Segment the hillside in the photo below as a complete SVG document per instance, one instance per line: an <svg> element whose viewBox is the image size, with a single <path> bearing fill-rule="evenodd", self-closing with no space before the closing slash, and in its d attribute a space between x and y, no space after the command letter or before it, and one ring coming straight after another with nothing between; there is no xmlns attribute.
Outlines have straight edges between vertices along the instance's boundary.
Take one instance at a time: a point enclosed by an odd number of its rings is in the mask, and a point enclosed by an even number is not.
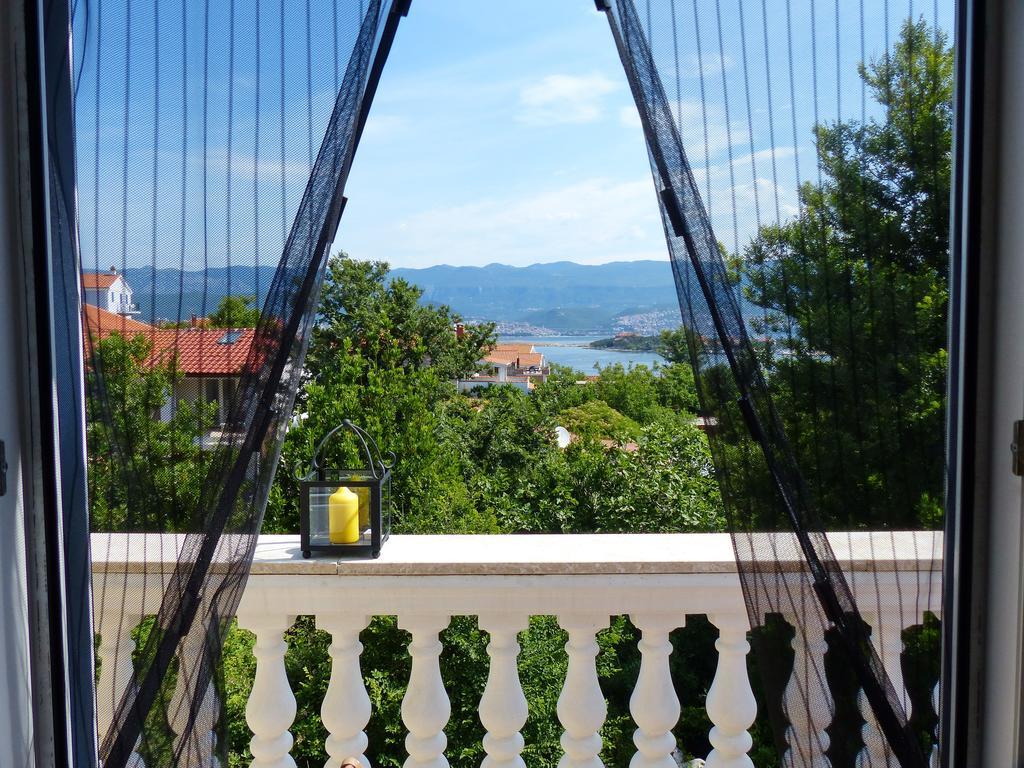
<svg viewBox="0 0 1024 768"><path fill-rule="evenodd" d="M420 269L402 268L393 270L392 276L402 278L424 290L423 302L448 305L469 320L498 322L503 333L607 334L628 331L648 336L679 324L679 312L670 263L650 260L587 266L566 261L520 267L492 264L481 267L434 266ZM169 319L179 317L179 288L184 287L180 308L180 318L211 313L228 290L228 274L226 268L211 268L204 291L201 273L162 268L154 273L147 267L125 269L125 276L134 289L143 318ZM273 279L272 267L239 266L232 268L230 290L236 294L254 294L257 276L263 296Z"/></svg>
<svg viewBox="0 0 1024 768"><path fill-rule="evenodd" d="M625 351L634 351L655 352L663 355L663 344L660 336L655 335L647 336L632 334L621 334L608 338L600 339L590 342L589 346L598 349L611 349Z"/></svg>
<svg viewBox="0 0 1024 768"><path fill-rule="evenodd" d="M639 312L676 307L676 296L669 263L660 261L637 261L590 265L563 262L517 267L495 264L479 267L438 266L421 269L395 269L393 274L421 287L428 302L448 304L467 316L498 320L520 320L545 324L553 320L562 326L583 324L589 327L607 327L610 319L628 310ZM563 319L547 316L553 309L562 311L567 315Z"/></svg>
<svg viewBox="0 0 1024 768"><path fill-rule="evenodd" d="M124 277L134 291L134 298L141 312L140 319L147 320L152 316L158 320L187 319L193 314L207 316L216 309L222 297L229 292L228 270L224 268L210 268L206 274L205 289L202 271L181 271L171 268L164 268L154 271L148 267L130 267L124 270ZM238 295L251 295L256 293L258 276L260 299L264 298L274 275L275 267L261 266L258 271L252 266L233 266L230 276L230 293ZM179 316L179 290L181 294Z"/></svg>

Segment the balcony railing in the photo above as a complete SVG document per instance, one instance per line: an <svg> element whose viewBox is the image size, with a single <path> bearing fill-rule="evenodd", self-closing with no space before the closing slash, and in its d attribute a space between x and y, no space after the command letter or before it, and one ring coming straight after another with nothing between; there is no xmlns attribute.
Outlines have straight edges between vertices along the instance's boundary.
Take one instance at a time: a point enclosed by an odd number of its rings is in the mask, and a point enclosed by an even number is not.
<svg viewBox="0 0 1024 768"><path fill-rule="evenodd" d="M410 634L411 673L401 713L407 733L408 768L443 768L450 704L439 669L440 633L454 615L478 616L481 629L489 634L490 673L479 706L489 766L519 766L528 707L517 673L518 635L533 615L554 615L567 634L568 667L557 706L564 755L559 768L598 767L606 709L595 665L596 635L615 615L627 615L640 632L641 669L630 701L637 749L631 768L665 768L676 765L674 728L681 709L669 673L670 631L684 625L687 615L705 614L718 631L716 673L704 704L712 727L707 765L716 768L750 768L751 728L757 709L747 674L748 621L728 534L650 534L646 535L393 536L376 561L303 560L297 536L261 536L249 581L237 613L239 624L255 633L256 676L245 713L256 767L288 766L296 704L285 673L285 631L299 615L315 615L317 625L331 634L331 678L321 709L331 766L368 748L364 730L372 712L360 665L360 632L374 615L393 615ZM877 611L900 608L904 627L920 624L925 610L939 614L941 534L857 532L830 535L831 543L850 580L886 669L907 702L900 661L903 648L899 626L877 625ZM129 634L146 614L156 613L167 576L174 565L180 538L172 535L93 534L93 552L101 668L97 704L102 733L111 720L115 698L131 669ZM827 746L828 707L809 712L802 702L800 665L796 665L782 704L795 744L814 739ZM120 587L145 590L145 607L139 616L121 616L121 601L109 599ZM826 653L827 639L795 633L796 655ZM868 752L858 764L885 766L884 756ZM875 727L862 702L866 730ZM916 588L907 588L908 574L916 574ZM109 611L99 604L99 594L106 594Z"/></svg>

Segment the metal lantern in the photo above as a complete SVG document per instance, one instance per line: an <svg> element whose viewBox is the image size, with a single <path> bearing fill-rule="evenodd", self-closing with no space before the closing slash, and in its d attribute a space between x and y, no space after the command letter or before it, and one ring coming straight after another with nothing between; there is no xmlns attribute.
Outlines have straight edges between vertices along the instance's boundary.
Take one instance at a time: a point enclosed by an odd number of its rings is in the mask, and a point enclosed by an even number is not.
<svg viewBox="0 0 1024 768"><path fill-rule="evenodd" d="M390 534L391 512L391 470L395 458L393 453L385 461L375 441L363 430L346 419L325 436L315 449L309 474L299 477L301 493L300 536L303 557L308 558L314 554L378 558L383 543ZM342 429L352 432L361 446L367 466L357 469L335 469L319 466L320 453L329 440Z"/></svg>

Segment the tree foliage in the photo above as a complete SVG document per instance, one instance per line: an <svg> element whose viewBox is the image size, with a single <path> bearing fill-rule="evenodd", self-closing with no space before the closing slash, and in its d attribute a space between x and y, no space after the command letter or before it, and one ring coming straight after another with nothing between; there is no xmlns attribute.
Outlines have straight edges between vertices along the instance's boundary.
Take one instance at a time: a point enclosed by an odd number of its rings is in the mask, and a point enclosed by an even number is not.
<svg viewBox="0 0 1024 768"><path fill-rule="evenodd" d="M638 436L640 429L639 424L632 419L621 414L605 402L600 400L593 400L567 409L560 414L558 419L559 423L575 436L596 439L620 439L627 440Z"/></svg>
<svg viewBox="0 0 1024 768"><path fill-rule="evenodd" d="M817 126L815 133L821 183L805 183L800 192L800 215L789 222L763 227L743 255L746 297L764 311L753 323L770 340L764 360L776 405L826 521L834 526L934 526L941 512L946 349L952 70L952 52L942 32L908 20L892 53L859 68L868 92L882 109L884 118Z"/></svg>
<svg viewBox="0 0 1024 768"><path fill-rule="evenodd" d="M88 467L91 525L93 531L182 531L191 526L207 464L197 440L212 424L216 405L178 401L166 420L158 417L169 406L175 384L183 378L172 362L149 365L151 345L142 334L128 339L116 332L94 344L88 372L87 397Z"/></svg>
<svg viewBox="0 0 1024 768"><path fill-rule="evenodd" d="M221 328L238 328L257 327L261 312L256 303L257 297L253 295L240 296L236 295L226 295L221 299L217 308L209 317L210 327Z"/></svg>
<svg viewBox="0 0 1024 768"><path fill-rule="evenodd" d="M421 304L422 290L399 278L388 278L388 265L382 262L364 262L351 260L343 253L331 259L321 296L317 324L307 357L307 371L314 381L334 370L335 360L342 352L356 353L369 364L381 369L428 369L442 381L453 380L459 375L476 370L482 351L494 342L493 324L467 325L461 339L452 331L461 318L444 305L439 307Z"/></svg>

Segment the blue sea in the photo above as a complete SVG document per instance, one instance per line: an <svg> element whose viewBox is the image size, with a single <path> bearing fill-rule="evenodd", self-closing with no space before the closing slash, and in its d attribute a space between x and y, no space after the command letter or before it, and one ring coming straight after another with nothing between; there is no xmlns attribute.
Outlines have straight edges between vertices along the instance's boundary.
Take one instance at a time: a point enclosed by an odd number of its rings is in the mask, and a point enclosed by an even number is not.
<svg viewBox="0 0 1024 768"><path fill-rule="evenodd" d="M656 353L642 352L632 352L587 348L588 343L604 337L596 336L500 336L499 340L505 342L532 343L537 352L544 354L548 363L555 363L572 367L587 374L596 373L598 368L618 363L628 367L634 365L645 365L652 368L655 363L665 363L665 359Z"/></svg>

